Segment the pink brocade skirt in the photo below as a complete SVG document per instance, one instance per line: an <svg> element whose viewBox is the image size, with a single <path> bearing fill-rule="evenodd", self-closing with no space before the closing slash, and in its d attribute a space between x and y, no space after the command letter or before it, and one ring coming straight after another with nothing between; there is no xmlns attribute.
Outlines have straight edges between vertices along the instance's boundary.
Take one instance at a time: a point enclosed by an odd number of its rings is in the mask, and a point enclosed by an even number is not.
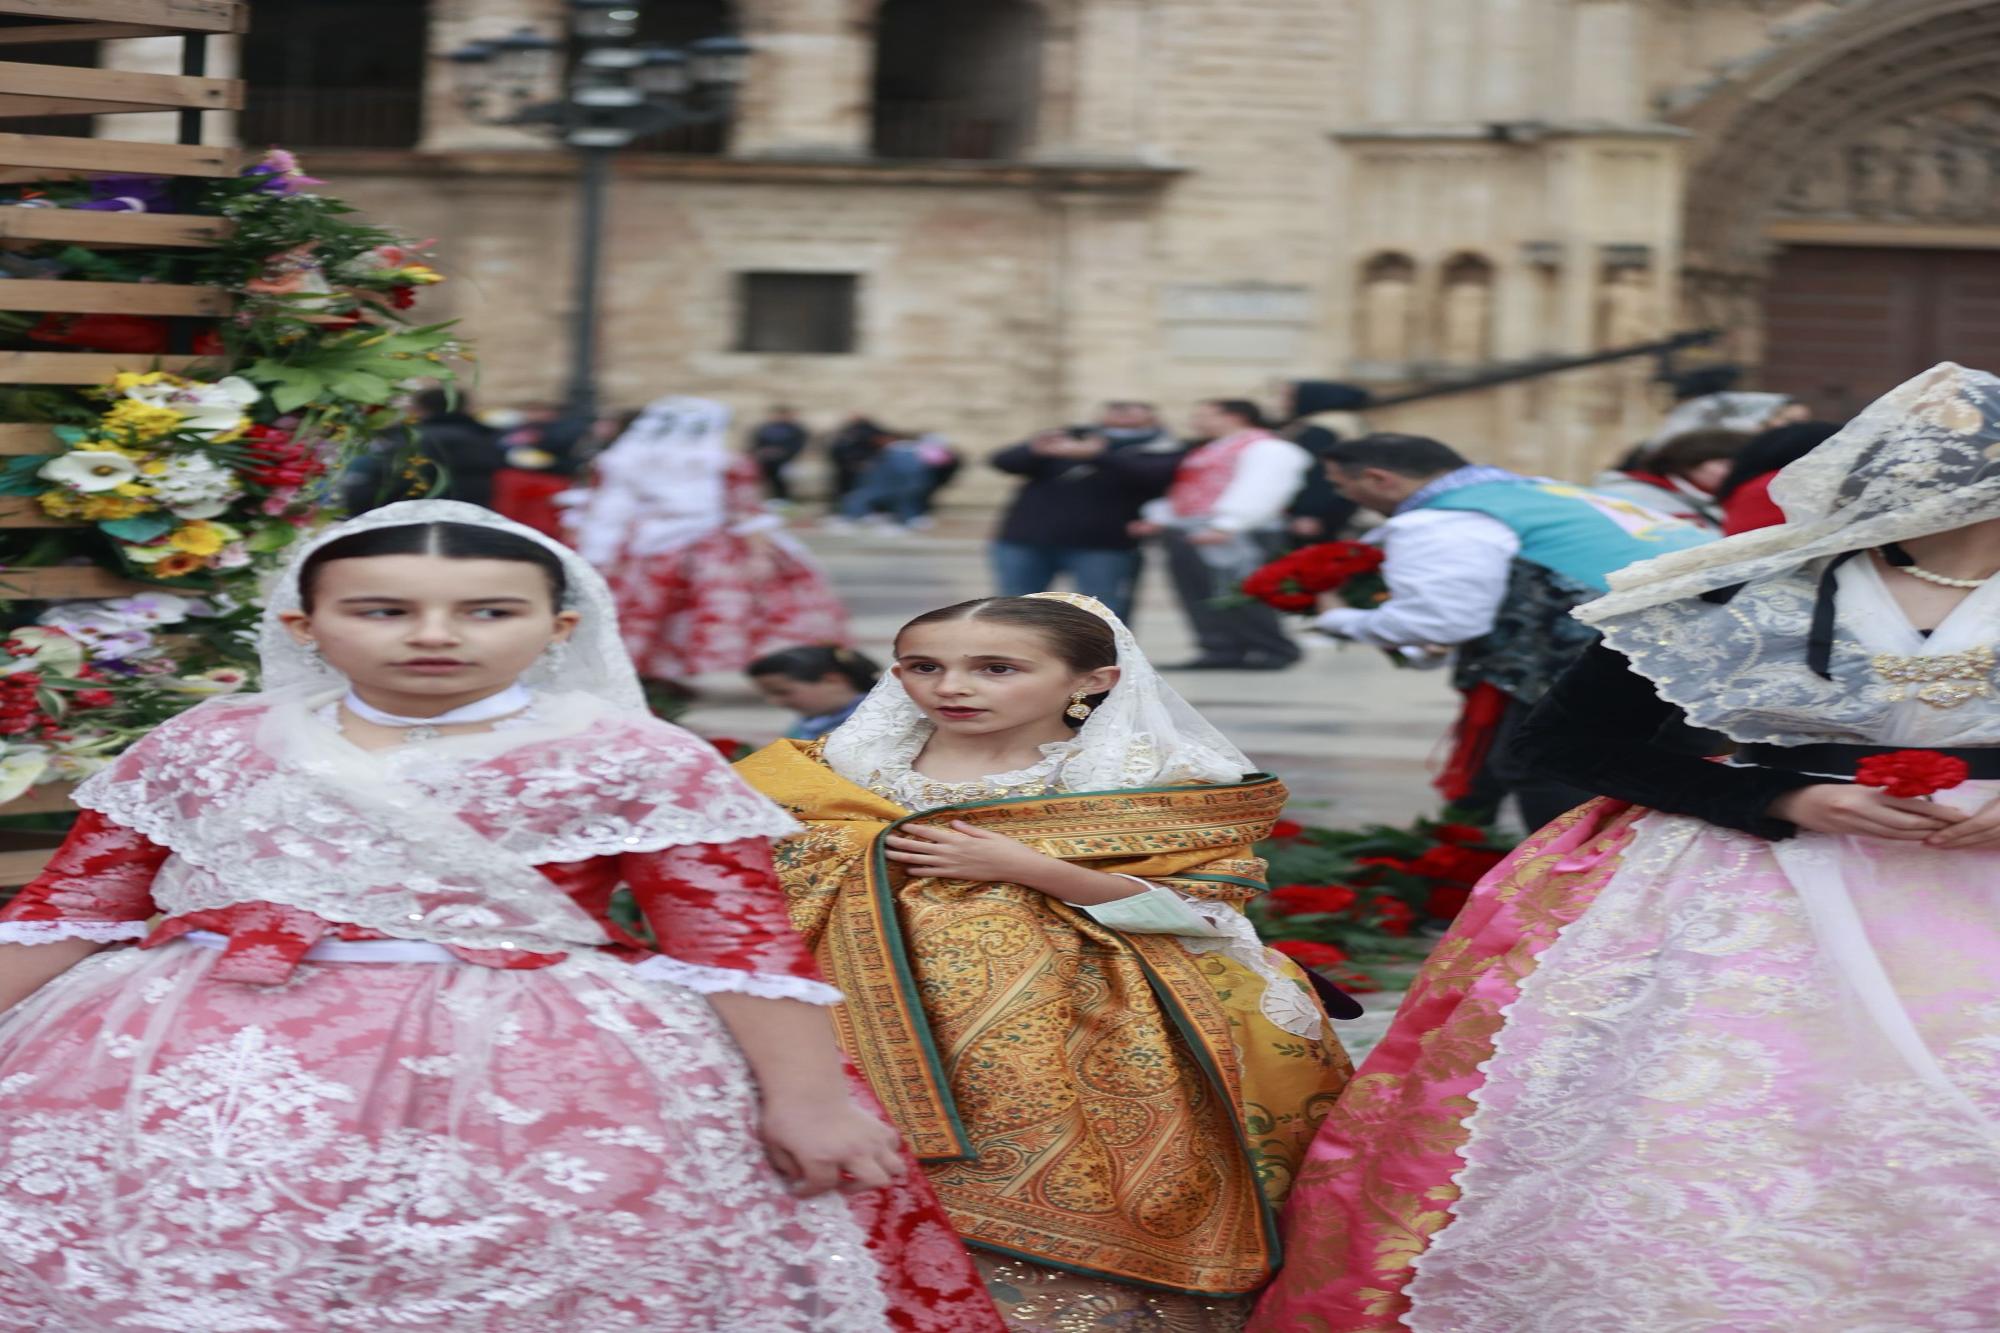
<svg viewBox="0 0 2000 1333"><path fill-rule="evenodd" d="M704 998L676 986L631 978L621 964L585 955L539 971L418 963L306 963L283 985L253 986L210 979L216 952L180 943L153 950L118 949L90 957L0 1019L0 1326L9 1329L302 1333L345 1329L471 1332L878 1333L885 1329L998 1329L968 1260L916 1169L901 1187L864 1196L796 1199L768 1164L756 1135L757 1096L742 1056Z"/></svg>
<svg viewBox="0 0 2000 1333"><path fill-rule="evenodd" d="M1575 1333L1917 1333L2000 1328L2000 853L1815 835L1776 844L1688 820L1597 803L1549 826L1483 883L1323 1130L1287 1208L1288 1265L1257 1310L1254 1333Z"/></svg>

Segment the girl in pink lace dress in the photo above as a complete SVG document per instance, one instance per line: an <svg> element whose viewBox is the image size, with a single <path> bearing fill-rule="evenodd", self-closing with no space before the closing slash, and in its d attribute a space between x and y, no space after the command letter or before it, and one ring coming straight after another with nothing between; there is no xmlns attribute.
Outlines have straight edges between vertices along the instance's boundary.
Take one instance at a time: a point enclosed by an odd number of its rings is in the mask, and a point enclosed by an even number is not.
<svg viewBox="0 0 2000 1333"><path fill-rule="evenodd" d="M569 529L578 550L610 580L627 646L643 678L677 683L708 672L738 672L768 652L805 644L849 644L846 611L806 548L784 531L783 520L763 509L761 482L752 460L730 451L728 408L699 398L669 397L653 402L595 463L595 484L570 512Z"/></svg>
<svg viewBox="0 0 2000 1333"><path fill-rule="evenodd" d="M265 616L265 692L214 700L166 724L77 794L86 813L47 870L0 918L0 1154L0 1328L58 1330L444 1330L450 1333L749 1333L998 1330L998 1320L922 1176L842 1065L822 1006L836 1001L788 923L767 847L792 821L737 780L708 745L645 714L600 579L557 544L472 506L416 501L338 527L302 552ZM607 909L620 885L634 896L655 942L621 931Z"/></svg>
<svg viewBox="0 0 2000 1333"><path fill-rule="evenodd" d="M1640 564L1614 577L1611 594L1579 612L1606 640L1559 682L1523 731L1521 760L1606 797L1554 821L1481 884L1314 1143L1286 1215L1287 1267L1259 1306L1252 1333L1965 1333L2000 1327L2000 622L2000 378L1945 364L1902 386L1776 480L1787 523ZM1866 785L1874 757L1909 749L1949 752L1971 779L1924 800ZM1700 757L1677 714L1736 743L1728 767Z"/></svg>

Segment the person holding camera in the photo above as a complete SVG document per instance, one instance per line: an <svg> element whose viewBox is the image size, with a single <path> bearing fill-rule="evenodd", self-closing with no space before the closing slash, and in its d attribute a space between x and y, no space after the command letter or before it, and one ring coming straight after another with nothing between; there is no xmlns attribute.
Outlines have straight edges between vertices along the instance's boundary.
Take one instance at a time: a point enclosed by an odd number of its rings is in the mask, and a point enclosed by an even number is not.
<svg viewBox="0 0 2000 1333"><path fill-rule="evenodd" d="M1096 598L1129 622L1142 558L1138 539L1128 531L1147 502L1164 494L1172 481L1184 447L1162 424L1150 403L1112 400L1104 405L1098 423L1048 431L996 453L988 460L993 467L1025 479L1003 517L991 549L999 595L1018 597L1049 590L1066 576L1076 591Z"/></svg>

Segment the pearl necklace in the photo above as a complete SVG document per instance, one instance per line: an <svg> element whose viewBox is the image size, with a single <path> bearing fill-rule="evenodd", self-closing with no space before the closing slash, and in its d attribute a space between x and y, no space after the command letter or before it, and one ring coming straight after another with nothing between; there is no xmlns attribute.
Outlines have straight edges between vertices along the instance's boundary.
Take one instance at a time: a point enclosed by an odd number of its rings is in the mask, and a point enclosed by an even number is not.
<svg viewBox="0 0 2000 1333"><path fill-rule="evenodd" d="M348 711L373 724L404 729L404 742L418 742L438 739L444 726L470 724L491 721L522 711L533 703L532 693L518 682L494 694L438 715L429 717L411 717L393 714L368 704L350 689L342 703Z"/></svg>
<svg viewBox="0 0 2000 1333"><path fill-rule="evenodd" d="M1934 585L1957 590L1975 590L1982 587L1994 578L1993 574L1975 579L1963 579L1942 575L1923 568L1912 560L1904 564L1891 559L1885 549L1882 553L1890 567L1906 575Z"/></svg>

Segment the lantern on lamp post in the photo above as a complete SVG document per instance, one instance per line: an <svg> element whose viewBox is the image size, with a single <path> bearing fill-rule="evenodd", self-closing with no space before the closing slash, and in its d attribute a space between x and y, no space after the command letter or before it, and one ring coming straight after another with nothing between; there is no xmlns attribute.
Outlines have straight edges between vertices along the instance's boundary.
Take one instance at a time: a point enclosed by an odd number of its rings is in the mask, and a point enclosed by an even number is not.
<svg viewBox="0 0 2000 1333"><path fill-rule="evenodd" d="M567 29L559 38L526 26L504 35L471 41L445 55L453 68L456 94L465 113L480 123L541 129L575 152L579 160L579 222L566 406L570 417L586 425L597 410L598 312L605 211L612 155L643 136L674 128L729 120L752 50L741 39L723 34L701 39L682 50L638 41L639 0L568 0Z"/></svg>

